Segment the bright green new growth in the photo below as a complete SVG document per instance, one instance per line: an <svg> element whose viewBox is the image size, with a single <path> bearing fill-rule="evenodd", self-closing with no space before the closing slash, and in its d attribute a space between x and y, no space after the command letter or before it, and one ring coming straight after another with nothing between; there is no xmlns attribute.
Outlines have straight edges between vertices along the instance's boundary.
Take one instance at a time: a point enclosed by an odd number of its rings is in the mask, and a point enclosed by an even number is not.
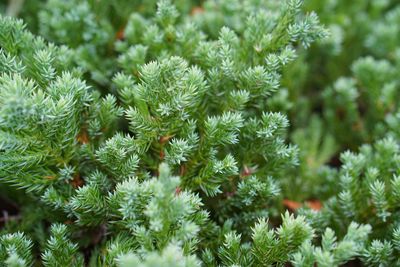
<svg viewBox="0 0 400 267"><path fill-rule="evenodd" d="M31 256L30 250L32 246L32 242L25 237L24 237L22 233L18 232L16 233L3 235L1 238L0 254L0 258L1 262L7 266L22 266L31 265L33 261L32 254Z"/></svg>
<svg viewBox="0 0 400 267"><path fill-rule="evenodd" d="M19 15L27 22L0 15L0 203L0 266L188 266L343 266L350 262L367 266L398 266L400 256L400 139L399 75L400 71L399 6L393 1L306 0L258 0L156 1L32 0L18 5L13 1L7 6L0 4L0 10L10 15Z"/></svg>

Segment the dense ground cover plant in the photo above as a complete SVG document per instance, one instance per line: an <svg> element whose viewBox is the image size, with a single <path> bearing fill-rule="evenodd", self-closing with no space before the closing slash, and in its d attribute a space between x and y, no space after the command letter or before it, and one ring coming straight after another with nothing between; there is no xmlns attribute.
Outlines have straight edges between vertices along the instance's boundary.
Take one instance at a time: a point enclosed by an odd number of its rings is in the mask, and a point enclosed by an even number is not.
<svg viewBox="0 0 400 267"><path fill-rule="evenodd" d="M2 217L0 223L0 266L287 266L342 266L348 264L368 266L398 266L400 253L400 146L399 74L400 70L400 8L395 1L288 0L282 1L261 0L155 1L36 0L32 1L11 1L0 6L4 14L0 18L0 184Z"/></svg>

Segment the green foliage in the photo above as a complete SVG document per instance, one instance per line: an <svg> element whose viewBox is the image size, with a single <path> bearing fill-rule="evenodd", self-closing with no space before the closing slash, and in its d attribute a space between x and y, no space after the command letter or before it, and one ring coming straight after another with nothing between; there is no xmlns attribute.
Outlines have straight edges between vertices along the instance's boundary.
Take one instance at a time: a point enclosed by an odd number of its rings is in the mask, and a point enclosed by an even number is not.
<svg viewBox="0 0 400 267"><path fill-rule="evenodd" d="M67 237L68 231L66 226L61 224L56 224L51 226L51 236L47 243L46 249L42 255L43 263L44 266L83 266L83 257L78 252L78 246L69 241Z"/></svg>
<svg viewBox="0 0 400 267"><path fill-rule="evenodd" d="M351 262L371 266L400 266L400 107L398 103L400 81L400 6L396 1L294 0L211 0L203 1L169 0L151 1L103 0L13 0L0 5L0 45L0 266L172 266L343 266Z"/></svg>
<svg viewBox="0 0 400 267"><path fill-rule="evenodd" d="M171 176L169 168L166 164L161 164L159 170L159 177L140 182L134 177L127 180L117 185L115 191L109 198L109 203L117 208L114 212L114 216L119 217L120 221L116 223L130 231L135 238L140 250L151 251L161 249L165 247L172 242L180 242L188 253L196 249L195 245L198 241L197 236L201 228L206 222L208 217L208 213L200 208L202 207L201 199L196 195L187 191L181 191L179 177Z"/></svg>
<svg viewBox="0 0 400 267"><path fill-rule="evenodd" d="M31 253L32 242L28 239L21 233L17 231L17 233L3 235L0 239L0 259L2 266L10 266L17 267L28 266L32 264L33 260Z"/></svg>
<svg viewBox="0 0 400 267"><path fill-rule="evenodd" d="M162 251L161 254L155 253L155 252L147 254L142 261L138 256L134 254L130 254L122 255L117 259L117 266L120 267L138 266L143 267L157 266L164 267L195 267L202 266L197 258L193 256L187 256L183 255L182 250L177 245L171 244Z"/></svg>
<svg viewBox="0 0 400 267"><path fill-rule="evenodd" d="M334 232L331 228L326 228L326 229L321 238L321 247L315 247L309 242L305 242L296 254L292 258L292 264L295 266L312 266L316 264L319 266L339 266L356 257L361 255L369 233L370 233L371 229L370 225L359 225L353 222L349 226L346 234L341 241L338 242Z"/></svg>

